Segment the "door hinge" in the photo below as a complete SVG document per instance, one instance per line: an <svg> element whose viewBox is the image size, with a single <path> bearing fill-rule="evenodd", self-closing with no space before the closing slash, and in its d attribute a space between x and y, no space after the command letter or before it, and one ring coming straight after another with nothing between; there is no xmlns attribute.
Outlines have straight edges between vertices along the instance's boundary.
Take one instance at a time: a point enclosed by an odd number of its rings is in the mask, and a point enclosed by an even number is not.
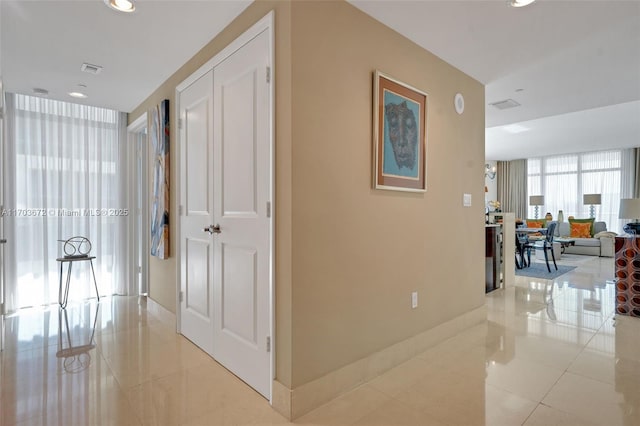
<svg viewBox="0 0 640 426"><path fill-rule="evenodd" d="M270 83L271 79L271 69L272 68L268 67L266 69L266 79L267 83Z"/></svg>
<svg viewBox="0 0 640 426"><path fill-rule="evenodd" d="M179 205L179 216L182 216L183 214L183 206L181 205Z"/></svg>
<svg viewBox="0 0 640 426"><path fill-rule="evenodd" d="M180 118L178 120L178 128L181 129L182 129L183 124L183 120L184 119Z"/></svg>
<svg viewBox="0 0 640 426"><path fill-rule="evenodd" d="M271 202L267 202L266 207L266 214L267 218L270 218L271 216Z"/></svg>
<svg viewBox="0 0 640 426"><path fill-rule="evenodd" d="M269 352L271 351L271 338L272 337L268 336L266 338L266 351Z"/></svg>
<svg viewBox="0 0 640 426"><path fill-rule="evenodd" d="M184 293L185 292L181 291L179 293L179 302L182 303L184 298Z"/></svg>

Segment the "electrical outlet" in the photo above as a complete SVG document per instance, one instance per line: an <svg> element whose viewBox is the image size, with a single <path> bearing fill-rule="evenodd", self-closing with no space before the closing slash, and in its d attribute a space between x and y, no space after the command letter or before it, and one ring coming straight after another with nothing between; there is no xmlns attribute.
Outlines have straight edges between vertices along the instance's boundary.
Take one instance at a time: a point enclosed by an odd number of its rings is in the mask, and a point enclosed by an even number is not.
<svg viewBox="0 0 640 426"><path fill-rule="evenodd" d="M411 299L412 310L418 307L418 292L412 292Z"/></svg>
<svg viewBox="0 0 640 426"><path fill-rule="evenodd" d="M463 194L463 206L466 207L470 207L472 204L472 195L470 194Z"/></svg>

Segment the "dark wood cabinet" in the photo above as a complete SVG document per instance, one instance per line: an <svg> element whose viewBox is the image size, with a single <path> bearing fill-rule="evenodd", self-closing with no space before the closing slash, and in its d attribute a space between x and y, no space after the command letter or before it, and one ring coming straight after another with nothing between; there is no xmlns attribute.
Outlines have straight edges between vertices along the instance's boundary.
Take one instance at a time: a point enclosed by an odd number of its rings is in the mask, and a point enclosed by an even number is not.
<svg viewBox="0 0 640 426"><path fill-rule="evenodd" d="M502 258L501 229L501 225L487 225L485 228L485 283L485 292L487 293L500 288L502 276Z"/></svg>

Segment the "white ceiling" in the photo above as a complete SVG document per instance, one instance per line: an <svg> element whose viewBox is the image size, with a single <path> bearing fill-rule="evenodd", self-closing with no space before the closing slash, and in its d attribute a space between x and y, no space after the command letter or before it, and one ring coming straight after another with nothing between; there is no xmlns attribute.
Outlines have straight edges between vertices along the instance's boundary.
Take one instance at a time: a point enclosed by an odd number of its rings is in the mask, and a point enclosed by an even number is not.
<svg viewBox="0 0 640 426"><path fill-rule="evenodd" d="M1 0L1 54L2 76L6 91L30 94L35 87L49 90L51 98L90 104L129 112L141 103L181 66L206 44L250 4L251 0L216 0L198 1L176 0L171 1L151 0L136 2L136 11L129 14L117 12L105 6L103 0L47 1ZM99 75L92 75L79 71L83 62L105 67ZM89 95L88 99L78 101L68 96L68 92L79 89ZM79 88L77 84L86 84L86 89Z"/></svg>
<svg viewBox="0 0 640 426"><path fill-rule="evenodd" d="M541 0L528 7L517 9L507 6L506 0L416 0L349 0L357 7L486 85L486 104L510 98L520 102L520 107L501 111L486 105L486 157L492 161L615 147L640 146L640 0ZM51 98L69 100L67 93L85 83L88 96L84 103L131 111L243 10L251 0L190 0L138 1L135 14L119 14L105 7L102 0L56 1L1 0L0 63L6 91L30 93L34 87L49 89ZM102 73L93 76L79 71L84 61L105 67ZM516 123L528 129L518 134L509 133L503 126Z"/></svg>
<svg viewBox="0 0 640 426"><path fill-rule="evenodd" d="M504 160L551 154L640 145L640 2L635 0L615 1L541 0L525 8L509 8L506 0L478 1L372 1L350 0L354 5L486 85L486 159ZM522 106L506 110L498 110L488 104L511 98ZM507 133L501 126L518 123L529 130L516 134Z"/></svg>

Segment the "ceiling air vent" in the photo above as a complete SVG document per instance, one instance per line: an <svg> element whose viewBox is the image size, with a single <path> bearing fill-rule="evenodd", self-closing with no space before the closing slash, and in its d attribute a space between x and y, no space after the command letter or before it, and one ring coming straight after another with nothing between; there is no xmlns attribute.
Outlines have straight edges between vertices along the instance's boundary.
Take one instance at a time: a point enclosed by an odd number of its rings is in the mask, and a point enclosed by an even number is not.
<svg viewBox="0 0 640 426"><path fill-rule="evenodd" d="M98 74L102 71L103 67L101 66L91 64L87 63L83 63L81 67L81 71L86 72L92 74Z"/></svg>
<svg viewBox="0 0 640 426"><path fill-rule="evenodd" d="M517 107L521 105L513 99L506 99L508 100L504 100L488 104L498 109L502 110Z"/></svg>

